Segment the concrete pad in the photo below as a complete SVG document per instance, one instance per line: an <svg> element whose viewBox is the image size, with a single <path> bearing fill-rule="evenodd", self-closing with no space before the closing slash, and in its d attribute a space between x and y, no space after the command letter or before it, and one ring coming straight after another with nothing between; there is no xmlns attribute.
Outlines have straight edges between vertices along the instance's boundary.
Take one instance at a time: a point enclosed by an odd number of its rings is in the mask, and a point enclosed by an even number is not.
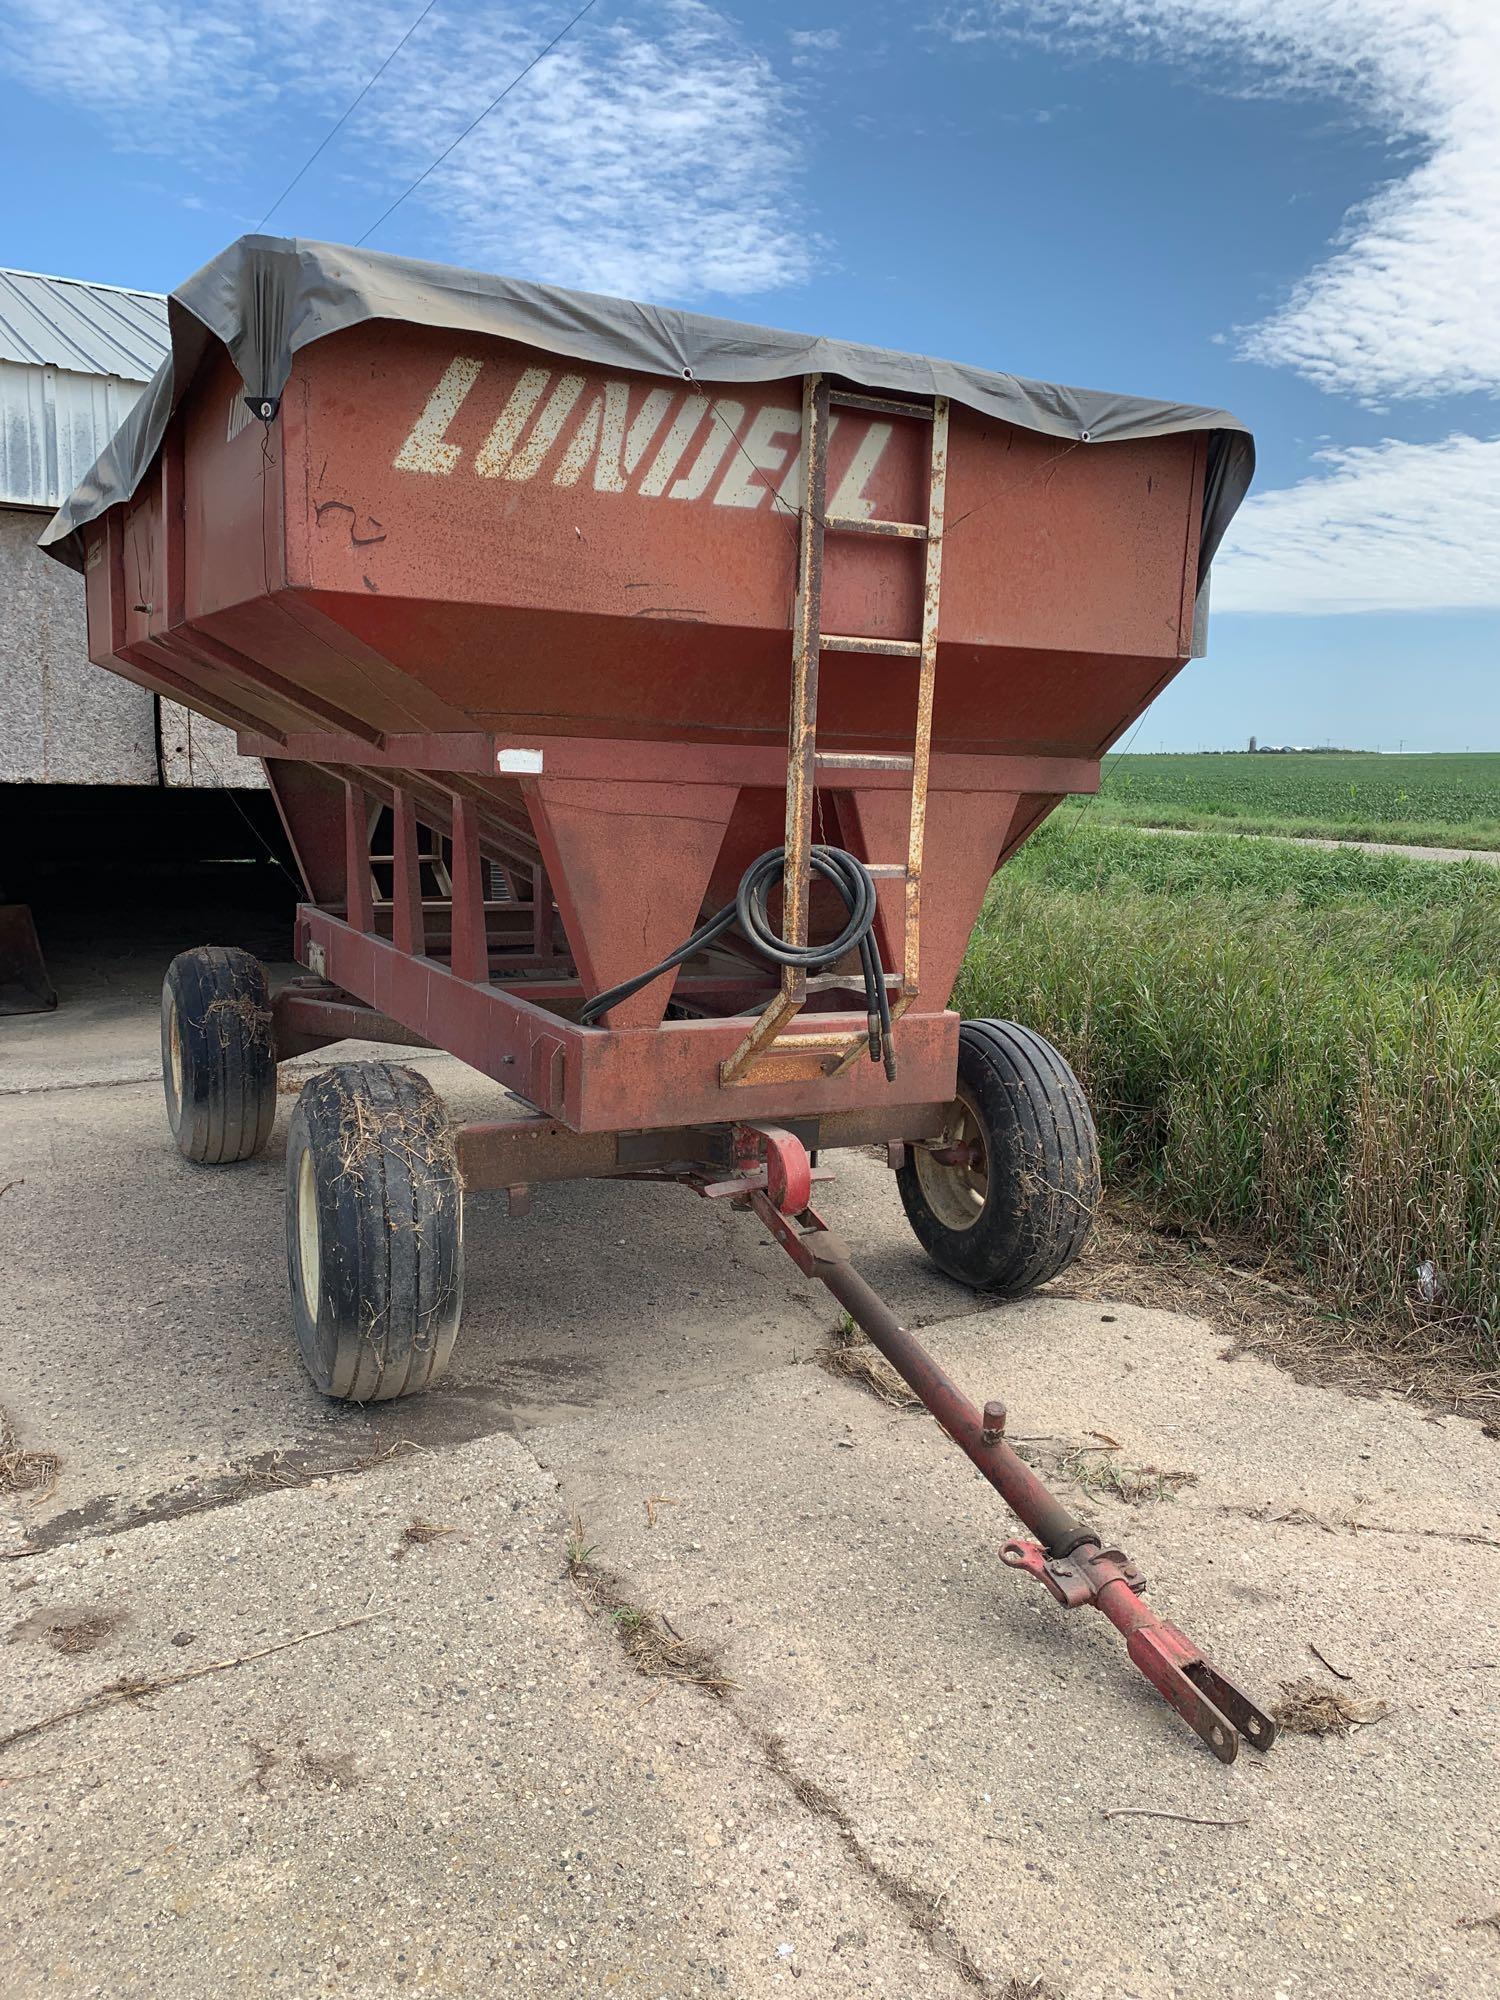
<svg viewBox="0 0 1500 2000"><path fill-rule="evenodd" d="M197 1168L175 1153L155 1082L24 1094L0 1102L0 1264L16 1281L0 1290L0 1346L8 1359L3 1397L29 1442L51 1444L65 1460L61 1483L34 1518L60 1535L202 1500L283 1452L346 1462L402 1437L433 1445L738 1377L810 1352L835 1316L822 1290L805 1280L753 1222L677 1189L626 1183L571 1184L539 1190L532 1217L512 1222L503 1195L479 1194L468 1201L466 1311L455 1359L441 1396L363 1410L324 1402L304 1376L289 1322L283 1224L285 1130L293 1098L284 1098L269 1151L233 1167ZM456 1116L502 1115L515 1102L448 1056L419 1059ZM905 1235L889 1174L857 1159L873 1200ZM919 1287L930 1282L910 1236L905 1254ZM970 1295L936 1280L951 1309Z"/></svg>
<svg viewBox="0 0 1500 2000"><path fill-rule="evenodd" d="M983 1311L920 1256L882 1163L842 1153L822 1205L869 1277L980 1399L1003 1396L1026 1449L1065 1478L1081 1447L1117 1442L1124 1462L1197 1475L1171 1502L1079 1504L1144 1562L1157 1604L1263 1699L1304 1673L1335 1686L1311 1645L1392 1712L1340 1742L1291 1738L1226 1774L1140 1680L1096 1615L1066 1615L995 1559L1009 1518L927 1419L894 1413L810 1361L838 1312L748 1217L671 1188L597 1183L542 1190L524 1222L487 1194L469 1205L467 1311L451 1377L432 1397L364 1411L323 1403L304 1379L287 1322L282 1224L285 1104L264 1158L223 1170L182 1163L167 1135L154 1063L156 967L132 1003L48 1054L47 1088L0 1098L0 1394L25 1441L63 1454L57 1492L0 1509L0 1548L41 1551L0 1565L4 1732L115 1679L233 1655L371 1611L371 1623L82 1719L0 1752L0 1829L13 1844L0 1930L0 1991L30 1995L393 1994L789 1992L927 1994L1043 1976L1067 2000L1308 2000L1500 1993L1493 1932L1457 1926L1495 1908L1496 1446L1465 1420L1298 1385L1199 1323L1137 1307L1045 1297ZM727 1699L642 1684L563 1578L572 1506L631 1595L722 1650L738 1687ZM417 1059L457 1116L502 1116L507 1099L447 1056ZM90 1653L57 1653L50 1628L96 1610L124 1616ZM149 1080L99 1088L90 1066L134 1051ZM1124 1805L1251 1822L1243 1827L1103 1816ZM391 1558L416 1514L459 1531ZM323 1485L265 1489L329 1464L370 1468Z"/></svg>
<svg viewBox="0 0 1500 2000"><path fill-rule="evenodd" d="M279 963L289 938L290 909L281 898L250 886L260 869L212 865L185 874L153 895L149 869L123 892L106 869L97 893L72 905L65 894L37 916L48 972L59 996L56 1011L6 1018L0 1025L0 1096L14 1091L64 1089L160 1077L159 1015L161 987L168 964L178 952L205 941L239 944L265 961L274 978L289 976L299 968Z"/></svg>
<svg viewBox="0 0 1500 2000"><path fill-rule="evenodd" d="M163 978L179 944L141 948L122 942L116 952L83 951L75 944L49 953L48 966L60 997L56 1011L5 1018L0 1039L0 1097L130 1083L159 1083L161 1074L160 1009ZM334 1059L355 1060L410 1053L371 1044L345 1044ZM294 962L264 960L273 993L303 971ZM330 1058L316 1056L286 1067L304 1074Z"/></svg>
<svg viewBox="0 0 1500 2000"><path fill-rule="evenodd" d="M73 1548L6 1580L7 1727L42 1718L123 1675L160 1677L360 1618L368 1621L137 1701L118 1702L0 1751L6 1895L0 1921L0 1988L11 1994L230 2000L230 1996L544 1993L666 1996L803 1992L956 1997L963 1983L851 1860L835 1830L794 1796L729 1709L701 1691L641 1680L627 1665L605 1619L591 1618L565 1576L565 1523L552 1482L515 1442L496 1439L436 1458L410 1456L356 1483L335 1482ZM46 1637L52 1624L86 1612L120 1620L89 1652L59 1654ZM416 1514L453 1531L425 1545L404 1544L401 1530Z"/></svg>
<svg viewBox="0 0 1500 2000"><path fill-rule="evenodd" d="M1304 1387L1253 1358L1225 1363L1223 1338L1190 1319L1058 1300L942 1325L931 1344L975 1398L1008 1391L1011 1430L1041 1455L1104 1430L1132 1462L1197 1473L1173 1502L1080 1501L1080 1509L1144 1564L1156 1604L1262 1701L1304 1674L1337 1688L1311 1645L1391 1713L1342 1740L1284 1736L1269 1755L1221 1768L1133 1670L1112 1630L1095 1613L1064 1613L994 1553L1013 1525L997 1498L924 1416L898 1415L849 1383L799 1368L659 1411L621 1412L531 1434L609 1560L681 1627L721 1647L751 1726L783 1735L791 1761L840 1801L866 1854L940 1902L955 1932L990 1977L1043 1975L1072 2000L1176 2000L1176 1996L1475 1996L1500 1993L1493 1933L1457 1926L1495 1908L1500 1549L1492 1446L1470 1423ZM1228 1828L1105 1814L1131 1805L1248 1824ZM648 1527L645 1495L673 1498Z"/></svg>
<svg viewBox="0 0 1500 2000"><path fill-rule="evenodd" d="M3 1399L30 1442L52 1445L65 1461L56 1492L28 1517L49 1541L204 1502L285 1459L347 1464L399 1439L440 1444L733 1380L808 1355L838 1315L822 1288L803 1278L754 1220L675 1188L620 1182L541 1187L531 1216L512 1221L504 1194L480 1192L467 1200L465 1322L442 1396L361 1410L325 1402L304 1377L287 1307L283 1214L285 1133L300 1082L333 1061L407 1061L430 1079L455 1119L520 1116L524 1106L447 1054L348 1043L283 1065L277 1123L265 1154L234 1166L203 1168L181 1160L166 1128L155 1043L160 966L127 958L116 998L112 979L79 988L65 1014L24 1023L0 1054L0 1265L18 1279L0 1292L0 1338L8 1363ZM883 1156L843 1153L825 1205L897 1307L917 1326L973 1309L973 1296L932 1269L906 1226Z"/></svg>

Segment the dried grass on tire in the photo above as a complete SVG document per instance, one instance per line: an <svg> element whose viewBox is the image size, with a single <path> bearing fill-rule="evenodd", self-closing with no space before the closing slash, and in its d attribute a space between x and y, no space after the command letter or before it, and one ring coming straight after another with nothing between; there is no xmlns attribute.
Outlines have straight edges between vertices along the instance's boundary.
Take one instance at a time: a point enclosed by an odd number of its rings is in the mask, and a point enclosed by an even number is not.
<svg viewBox="0 0 1500 2000"><path fill-rule="evenodd" d="M341 1175L362 1187L366 1170L381 1156L393 1153L417 1179L419 1167L431 1170L442 1201L446 1199L446 1188L462 1189L453 1132L442 1113L415 1116L399 1103L384 1107L372 1106L361 1093L351 1093L343 1107L339 1130L339 1162ZM407 1071L407 1075L421 1081L415 1072Z"/></svg>
<svg viewBox="0 0 1500 2000"><path fill-rule="evenodd" d="M229 1046L229 1018L238 1021L248 1044L253 1047L269 1049L272 1043L273 1015L269 1006L259 1005L249 994L219 995L208 1003L196 1025L206 1031L211 1027L216 1032L221 1049Z"/></svg>

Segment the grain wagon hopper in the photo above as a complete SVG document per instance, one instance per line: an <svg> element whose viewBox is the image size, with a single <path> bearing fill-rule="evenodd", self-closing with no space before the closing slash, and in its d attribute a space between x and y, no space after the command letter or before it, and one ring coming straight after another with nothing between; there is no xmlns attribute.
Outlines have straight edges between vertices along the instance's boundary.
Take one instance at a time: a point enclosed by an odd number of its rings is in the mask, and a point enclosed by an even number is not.
<svg viewBox="0 0 1500 2000"><path fill-rule="evenodd" d="M1066 1606L1095 1605L1125 1634L1132 1659L1222 1759L1272 1742L1273 1724L1145 1601L1137 1567L1058 1503L1006 1441L1002 1406L974 1407L862 1281L812 1201L836 1148L884 1145L915 1234L940 1268L977 1289L1015 1295L1058 1273L1080 1249L1099 1191L1090 1111L1060 1053L1016 1023L959 1021L946 1004L988 881L1062 798L1096 788L1100 757L1190 656L1208 561L1250 477L1250 438L1223 412L1098 394L329 246L247 237L172 297L172 354L104 459L48 530L53 552L83 568L93 659L230 727L265 764L307 887L294 938L303 977L276 994L246 953L204 946L174 961L163 989L163 1074L171 1129L190 1161L230 1163L267 1145L280 1060L352 1037L450 1050L528 1109L454 1130L424 1080L393 1064L334 1064L303 1087L288 1138L287 1244L292 1314L306 1366L324 1393L363 1402L435 1384L459 1332L464 1187L506 1187L517 1212L538 1183L604 1175L675 1182L753 1211L804 1271L823 1281L1032 1532L1001 1551Z"/></svg>

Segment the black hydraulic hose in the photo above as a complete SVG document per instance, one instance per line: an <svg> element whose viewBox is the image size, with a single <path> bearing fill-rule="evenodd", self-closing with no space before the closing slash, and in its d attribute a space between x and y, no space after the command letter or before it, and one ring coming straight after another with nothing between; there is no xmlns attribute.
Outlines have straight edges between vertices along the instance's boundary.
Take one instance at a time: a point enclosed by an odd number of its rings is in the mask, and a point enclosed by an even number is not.
<svg viewBox="0 0 1500 2000"><path fill-rule="evenodd" d="M814 844L810 850L811 869L835 886L848 912L848 920L838 935L826 942L790 945L773 927L769 913L769 895L784 876L785 847L769 850L752 863L741 879L735 900L704 921L680 947L647 970L589 999L580 1011L579 1021L586 1026L663 974L709 946L736 924L758 954L773 964L812 970L827 967L857 946L865 988L870 1060L883 1063L887 1077L894 1080L896 1069L888 988L872 932L877 906L876 886L866 863L842 848Z"/></svg>

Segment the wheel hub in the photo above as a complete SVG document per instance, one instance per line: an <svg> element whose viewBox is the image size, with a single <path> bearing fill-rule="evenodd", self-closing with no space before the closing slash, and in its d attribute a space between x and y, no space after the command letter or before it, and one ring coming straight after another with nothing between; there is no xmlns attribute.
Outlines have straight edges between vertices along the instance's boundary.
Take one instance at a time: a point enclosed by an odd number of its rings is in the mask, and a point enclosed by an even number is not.
<svg viewBox="0 0 1500 2000"><path fill-rule="evenodd" d="M183 1094L183 1054L181 1033L177 1003L175 996L170 996L168 1010L168 1045L171 1092L174 1106L181 1107Z"/></svg>
<svg viewBox="0 0 1500 2000"><path fill-rule="evenodd" d="M310 1322L317 1324L320 1301L321 1259L318 1207L311 1148L302 1151L298 1167L296 1213L299 1275L303 1304Z"/></svg>
<svg viewBox="0 0 1500 2000"><path fill-rule="evenodd" d="M942 1141L935 1147L917 1146L912 1153L918 1183L934 1215L945 1227L958 1233L974 1227L983 1212L989 1193L989 1155L983 1124L968 1094L962 1091L951 1106Z"/></svg>

